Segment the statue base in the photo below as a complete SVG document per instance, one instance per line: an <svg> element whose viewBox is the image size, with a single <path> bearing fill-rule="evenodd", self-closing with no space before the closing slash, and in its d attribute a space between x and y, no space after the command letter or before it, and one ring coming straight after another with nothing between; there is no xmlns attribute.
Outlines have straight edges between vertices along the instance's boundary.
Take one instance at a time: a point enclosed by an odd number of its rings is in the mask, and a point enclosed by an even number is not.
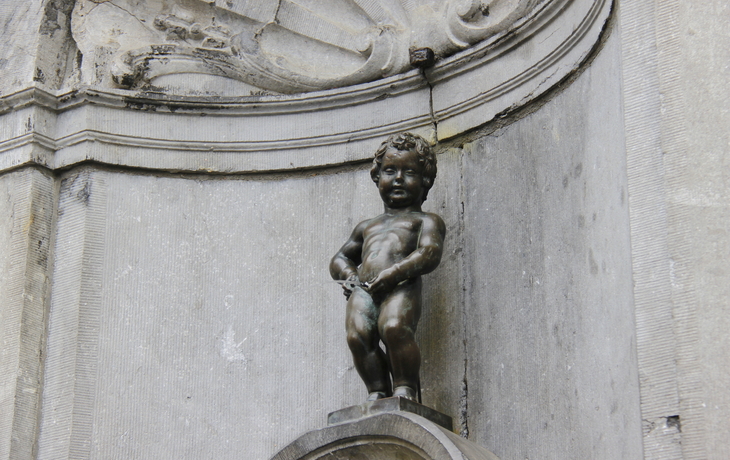
<svg viewBox="0 0 730 460"><path fill-rule="evenodd" d="M327 427L305 433L274 456L271 460L346 460L370 458L384 460L499 460L492 452L453 433L451 417L405 398L393 397L349 407L330 413Z"/></svg>
<svg viewBox="0 0 730 460"><path fill-rule="evenodd" d="M418 415L450 431L453 431L453 422L451 417L423 405L402 397L391 397L344 408L328 414L327 425L333 425L358 420L366 417L384 413L401 411L408 412Z"/></svg>

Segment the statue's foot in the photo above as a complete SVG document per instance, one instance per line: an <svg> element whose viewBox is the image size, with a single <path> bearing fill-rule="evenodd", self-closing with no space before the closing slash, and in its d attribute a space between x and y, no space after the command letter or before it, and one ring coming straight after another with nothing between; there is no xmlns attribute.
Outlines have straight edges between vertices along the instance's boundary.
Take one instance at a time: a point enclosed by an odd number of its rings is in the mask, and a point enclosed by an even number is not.
<svg viewBox="0 0 730 460"><path fill-rule="evenodd" d="M394 389L393 397L401 397L412 401L417 402L416 391L410 387L406 386L399 386Z"/></svg>
<svg viewBox="0 0 730 460"><path fill-rule="evenodd" d="M366 402L376 401L377 400L382 399L386 397L386 393L377 391L375 392L371 392L368 396L366 400Z"/></svg>

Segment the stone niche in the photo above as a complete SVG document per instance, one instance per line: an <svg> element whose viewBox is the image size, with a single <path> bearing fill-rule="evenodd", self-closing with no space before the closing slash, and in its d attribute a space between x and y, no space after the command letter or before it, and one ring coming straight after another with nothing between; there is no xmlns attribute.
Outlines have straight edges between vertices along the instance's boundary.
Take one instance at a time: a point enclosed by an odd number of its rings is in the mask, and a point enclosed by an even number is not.
<svg viewBox="0 0 730 460"><path fill-rule="evenodd" d="M327 263L358 221L380 212L380 202L368 174L370 156L387 134L412 130L433 142L439 155L439 175L424 207L443 216L448 228L447 250L439 270L426 278L426 310L420 326L424 404L455 418L455 432L503 458L640 458L641 446L623 148L612 140L622 137L618 53L609 0L309 1L36 0L5 8L8 46L0 54L12 77L0 82L0 209L11 218L0 223L0 290L4 357L0 364L0 458L267 459L306 432L323 427L328 413L361 401L365 397L344 341L344 303L338 286L328 280ZM429 47L437 58L430 68L412 68L409 51ZM456 444L459 436L438 431Z"/></svg>

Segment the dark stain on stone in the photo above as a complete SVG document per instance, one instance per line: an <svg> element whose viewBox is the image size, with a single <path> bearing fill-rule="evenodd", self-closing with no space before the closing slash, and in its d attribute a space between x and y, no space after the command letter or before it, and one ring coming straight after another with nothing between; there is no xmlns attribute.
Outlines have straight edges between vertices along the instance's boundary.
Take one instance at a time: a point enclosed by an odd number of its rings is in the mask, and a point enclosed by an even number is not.
<svg viewBox="0 0 730 460"><path fill-rule="evenodd" d="M574 171L574 177L576 178L580 177L581 173L582 173L583 167L582 163L577 163L579 164L575 166Z"/></svg>
<svg viewBox="0 0 730 460"><path fill-rule="evenodd" d="M614 401L611 405L610 409L610 413L611 415L615 414L618 410L619 404L618 406L618 402Z"/></svg>
<svg viewBox="0 0 730 460"><path fill-rule="evenodd" d="M48 255L47 251L39 249L38 257L37 258L36 262L38 266L42 267L46 267L48 262Z"/></svg>
<svg viewBox="0 0 730 460"><path fill-rule="evenodd" d="M554 324L552 328L552 333L554 337L556 344L557 348L562 349L563 347L563 338L558 324Z"/></svg>
<svg viewBox="0 0 730 460"><path fill-rule="evenodd" d="M151 46L152 54L158 56L162 56L172 54L175 50L175 45L153 45Z"/></svg>
<svg viewBox="0 0 730 460"><path fill-rule="evenodd" d="M136 80L135 75L126 73L119 77L115 76L113 78L116 83L121 86L125 88L131 88L135 84Z"/></svg>
<svg viewBox="0 0 730 460"><path fill-rule="evenodd" d="M216 60L221 60L226 61L228 56L225 52L218 50L214 49L202 48L195 48L193 51L193 55L197 57L206 58Z"/></svg>
<svg viewBox="0 0 730 460"><path fill-rule="evenodd" d="M584 215L580 214L578 217L578 228L582 228L581 229L585 227L585 222L586 220Z"/></svg>
<svg viewBox="0 0 730 460"><path fill-rule="evenodd" d="M39 31L40 35L50 35L52 36L54 32L61 29L61 27L58 22L58 12L54 1L49 1L46 5L44 15L44 19L40 26Z"/></svg>
<svg viewBox="0 0 730 460"><path fill-rule="evenodd" d="M42 238L38 240L37 254L37 258L36 263L42 267L46 267L48 260L48 251L43 248L44 242Z"/></svg>
<svg viewBox="0 0 730 460"><path fill-rule="evenodd" d="M43 21L39 28L39 33L42 35L48 35L52 36L55 32L63 28L67 28L70 23L70 16L76 0L51 0L46 3L44 10Z"/></svg>
<svg viewBox="0 0 730 460"><path fill-rule="evenodd" d="M35 70L35 74L34 75L33 80L41 83L45 83L45 76L42 70L43 69L41 69L37 67Z"/></svg>
<svg viewBox="0 0 730 460"><path fill-rule="evenodd" d="M678 415L671 415L673 416L668 416L666 419L666 423L668 428L672 428L672 427L676 428L678 432L681 432L681 423L680 416Z"/></svg>
<svg viewBox="0 0 730 460"><path fill-rule="evenodd" d="M79 201L81 201L84 205L88 206L90 198L91 192L91 185L89 181L86 181L81 189L77 192L76 196Z"/></svg>
<svg viewBox="0 0 730 460"><path fill-rule="evenodd" d="M126 108L134 110L143 111L150 111L155 112L159 107L155 104L144 103L126 98L124 100Z"/></svg>
<svg viewBox="0 0 730 460"><path fill-rule="evenodd" d="M77 95L77 90L74 90L65 95L64 95L59 98L59 102L61 103L65 103L71 100L76 99Z"/></svg>

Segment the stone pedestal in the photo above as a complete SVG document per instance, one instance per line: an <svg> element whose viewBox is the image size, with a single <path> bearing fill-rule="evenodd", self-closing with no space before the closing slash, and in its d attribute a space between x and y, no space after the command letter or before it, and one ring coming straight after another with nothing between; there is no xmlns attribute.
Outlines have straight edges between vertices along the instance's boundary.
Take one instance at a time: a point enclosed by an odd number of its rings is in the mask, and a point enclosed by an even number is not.
<svg viewBox="0 0 730 460"><path fill-rule="evenodd" d="M308 460L325 459L332 460L372 459L387 460L391 459L406 460L499 460L493 453L453 433L450 429L453 424L451 418L425 406L402 398L387 398L381 400L347 408L328 414L328 427L311 431L301 436L274 456L271 460Z"/></svg>
<svg viewBox="0 0 730 460"><path fill-rule="evenodd" d="M358 420L370 416L386 413L403 411L412 413L420 416L444 428L449 431L453 431L453 421L451 417L428 407L405 398L399 397L390 397L349 407L330 413L327 421L330 426Z"/></svg>

